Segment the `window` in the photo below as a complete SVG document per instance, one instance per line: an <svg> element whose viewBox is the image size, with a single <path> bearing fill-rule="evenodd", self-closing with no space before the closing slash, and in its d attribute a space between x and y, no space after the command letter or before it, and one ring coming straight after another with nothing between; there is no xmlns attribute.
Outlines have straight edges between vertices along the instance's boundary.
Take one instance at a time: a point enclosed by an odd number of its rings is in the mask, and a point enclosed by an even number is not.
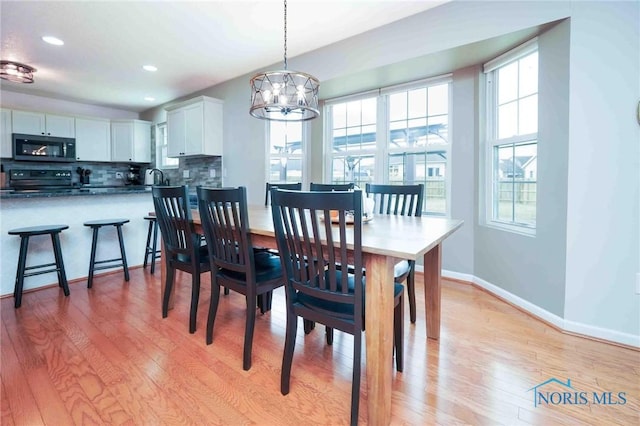
<svg viewBox="0 0 640 426"><path fill-rule="evenodd" d="M269 149L268 182L273 183L292 183L303 182L303 167L304 155L303 132L303 122L289 122L269 121Z"/></svg>
<svg viewBox="0 0 640 426"><path fill-rule="evenodd" d="M179 164L179 159L167 157L168 147L167 128L166 123L161 123L156 126L156 136L155 140L156 148L156 167L161 169L172 168L177 168Z"/></svg>
<svg viewBox="0 0 640 426"><path fill-rule="evenodd" d="M330 114L332 126L331 135L331 182L339 184L352 182L363 188L366 182L375 182L375 156L377 145L377 99L374 97L363 99L337 104L330 108Z"/></svg>
<svg viewBox="0 0 640 426"><path fill-rule="evenodd" d="M325 130L328 161L325 167L325 176L330 176L331 183L342 183L353 182L362 188L368 183L409 184L424 183L425 189L423 209L426 213L444 215L448 212L448 191L450 178L446 173L449 163L450 76L446 76L383 89L374 94L367 93L344 99L326 101L325 110L327 126Z"/></svg>
<svg viewBox="0 0 640 426"><path fill-rule="evenodd" d="M536 219L537 175L538 88L538 58L537 43L535 39L492 61L485 65L487 91L487 127L485 157L486 183L486 213L485 223L496 226L527 233L535 233Z"/></svg>

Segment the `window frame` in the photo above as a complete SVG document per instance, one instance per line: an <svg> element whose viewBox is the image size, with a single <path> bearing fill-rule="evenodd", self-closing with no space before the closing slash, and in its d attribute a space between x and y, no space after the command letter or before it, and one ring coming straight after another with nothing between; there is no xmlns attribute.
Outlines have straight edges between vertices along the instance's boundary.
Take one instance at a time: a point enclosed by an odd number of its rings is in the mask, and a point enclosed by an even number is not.
<svg viewBox="0 0 640 426"><path fill-rule="evenodd" d="M480 223L486 226L528 236L535 236L537 227L537 214L533 224L514 220L503 220L496 218L496 203L494 190L496 182L496 150L505 147L510 147L514 149L518 146L530 144L536 144L536 162L538 157L537 152L539 142L538 137L538 130L532 133L522 134L500 139L498 135L498 87L494 84L498 70L535 52L539 52L537 37L526 42L488 62L483 66L485 107L484 113L485 119L485 132L481 139L483 147L481 171L483 177L482 186L480 191L484 206L480 207ZM539 78L538 85L535 93L537 97L537 103L539 107ZM536 198L537 196L538 178L536 174ZM524 96L515 98L519 100L525 98ZM539 119L535 128L538 129Z"/></svg>
<svg viewBox="0 0 640 426"><path fill-rule="evenodd" d="M163 152L168 152L168 142L167 123L164 122L156 124L155 129L155 162L156 168L163 169L179 169L179 159L166 156L165 154L163 157ZM167 164L167 159L175 160L175 164ZM160 140L160 134L164 135L161 142Z"/></svg>
<svg viewBox="0 0 640 426"><path fill-rule="evenodd" d="M265 133L266 137L265 150L265 156L266 160L265 169L265 182L272 183L285 183L287 182L275 181L271 181L271 160L276 159L289 158L299 159L301 166L301 181L303 189L308 181L309 166L310 162L308 148L308 140L309 130L307 122L296 123L301 125L301 154L297 155L283 154L275 154L271 153L271 125L275 124L279 125L283 123L285 124L288 122L265 120Z"/></svg>
<svg viewBox="0 0 640 426"><path fill-rule="evenodd" d="M376 136L377 148L359 151L352 151L348 153L357 156L373 156L375 163L374 169L375 183L389 184L390 180L389 171L389 156L395 154L426 154L444 152L446 156L445 167L445 213L427 211L428 205L427 201L423 203L423 214L438 217L451 217L451 178L452 128L452 73L433 77L386 87L342 97L326 100L324 104L324 158L323 171L324 181L333 181L332 171L333 159L340 157L346 157L346 154L337 156L333 153L333 121L332 107L337 104L366 99L375 98L377 103ZM434 146L408 147L394 149L389 147L389 132L390 124L389 97L394 94L443 84L448 84L448 107L447 111L448 125L448 139L446 144L439 144Z"/></svg>

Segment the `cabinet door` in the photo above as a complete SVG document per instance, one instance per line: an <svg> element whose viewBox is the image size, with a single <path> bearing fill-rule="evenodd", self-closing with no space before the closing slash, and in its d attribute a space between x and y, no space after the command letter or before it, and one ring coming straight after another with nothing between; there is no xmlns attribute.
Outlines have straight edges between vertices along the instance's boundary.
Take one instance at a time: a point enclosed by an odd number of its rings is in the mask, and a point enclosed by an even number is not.
<svg viewBox="0 0 640 426"><path fill-rule="evenodd" d="M11 114L11 110L5 109L0 110L1 115L0 122L0 158L12 158L12 131Z"/></svg>
<svg viewBox="0 0 640 426"><path fill-rule="evenodd" d="M185 155L196 155L203 154L203 150L204 128L203 124L204 112L204 106L201 102L184 108L185 118L185 144L184 151Z"/></svg>
<svg viewBox="0 0 640 426"><path fill-rule="evenodd" d="M45 117L46 127L46 134L49 136L73 138L75 137L75 117L65 116L51 115L47 114Z"/></svg>
<svg viewBox="0 0 640 426"><path fill-rule="evenodd" d="M111 135L110 122L106 120L79 118L75 119L76 148L76 156L78 161L97 161L106 162L111 161Z"/></svg>
<svg viewBox="0 0 640 426"><path fill-rule="evenodd" d="M134 134L132 122L111 122L111 160L114 161L125 161L123 162L133 161L133 140Z"/></svg>
<svg viewBox="0 0 640 426"><path fill-rule="evenodd" d="M135 122L134 145L133 152L134 150L134 161L139 162L150 162L151 160L150 138L151 139L150 123L142 122Z"/></svg>
<svg viewBox="0 0 640 426"><path fill-rule="evenodd" d="M25 111L20 111L14 110L12 113L12 123L13 133L36 135L45 135L46 128L45 125L45 114L41 113Z"/></svg>
<svg viewBox="0 0 640 426"><path fill-rule="evenodd" d="M171 111L167 112L167 157L179 157L184 155L185 139L185 113L183 109Z"/></svg>

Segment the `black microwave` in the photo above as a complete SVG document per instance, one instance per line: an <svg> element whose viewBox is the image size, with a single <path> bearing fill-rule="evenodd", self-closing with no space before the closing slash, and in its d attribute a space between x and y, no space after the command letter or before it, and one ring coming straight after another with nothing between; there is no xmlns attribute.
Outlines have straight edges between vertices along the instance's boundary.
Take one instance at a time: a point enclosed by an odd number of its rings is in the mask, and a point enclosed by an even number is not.
<svg viewBox="0 0 640 426"><path fill-rule="evenodd" d="M35 135L19 134L14 133L12 136L13 142L13 160L64 162L76 161L76 143L74 138L67 138Z"/></svg>

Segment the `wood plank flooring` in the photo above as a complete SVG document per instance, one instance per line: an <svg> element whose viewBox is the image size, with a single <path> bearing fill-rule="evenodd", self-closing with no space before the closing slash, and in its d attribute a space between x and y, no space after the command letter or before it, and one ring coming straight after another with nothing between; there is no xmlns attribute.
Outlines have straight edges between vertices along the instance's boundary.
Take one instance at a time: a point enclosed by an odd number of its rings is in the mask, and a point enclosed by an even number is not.
<svg viewBox="0 0 640 426"><path fill-rule="evenodd" d="M247 373L241 369L245 311L244 297L236 294L221 297L212 346L205 345L206 318L210 293L208 274L203 274L197 332L188 334L190 275L179 273L175 307L166 319L161 319L159 271L155 276L139 267L131 270L131 282L125 283L120 272L97 277L91 290L82 282L71 285L71 295L67 299L57 287L24 294L21 309L13 309L13 297L1 299L1 419L1 425L173 424L348 425L352 367L352 337L337 331L333 347L326 346L322 325L305 337L300 323L292 373L291 394L281 396L279 386L285 327L284 294L280 288L274 295L272 312L257 316L252 368ZM436 342L425 339L424 303L418 303L418 324L409 324L408 306L405 315L405 373L393 373L392 424L415 425L499 425L605 424L640 425L640 352L561 333L473 286L444 280L441 339ZM535 404L533 387L551 378L570 383L569 403L578 391L587 394L590 404ZM612 399L620 403L619 392L624 392L625 404L592 404L592 393L611 392ZM360 424L366 424L366 378L362 375ZM554 382L541 389L559 399L568 389ZM417 287L417 301L424 301L422 289Z"/></svg>

